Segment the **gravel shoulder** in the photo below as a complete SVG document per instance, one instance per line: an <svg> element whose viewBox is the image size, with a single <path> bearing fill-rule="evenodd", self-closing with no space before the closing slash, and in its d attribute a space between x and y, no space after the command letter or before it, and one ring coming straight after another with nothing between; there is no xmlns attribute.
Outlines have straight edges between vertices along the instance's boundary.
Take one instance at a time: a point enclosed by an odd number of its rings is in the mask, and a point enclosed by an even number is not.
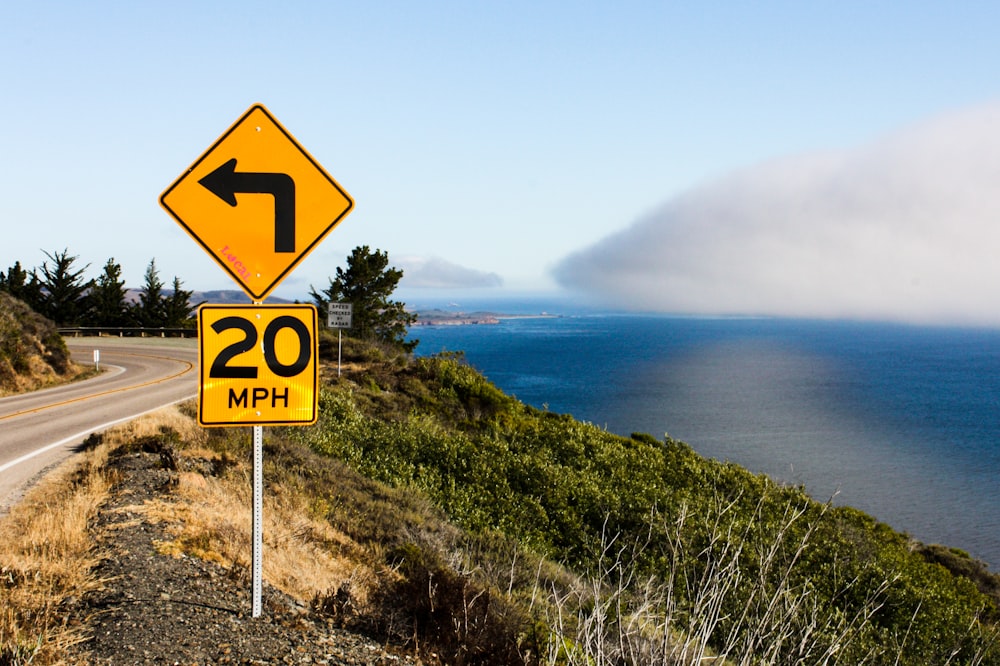
<svg viewBox="0 0 1000 666"><path fill-rule="evenodd" d="M150 521L135 507L170 492L176 473L165 469L156 453L130 452L111 457L110 465L121 477L91 528L101 562L95 573L102 585L98 591L67 601L72 624L80 626L88 637L68 659L75 663L98 664L300 664L371 665L420 663L412 656L388 649L369 637L338 628L331 620L265 584L263 594L263 616L251 618L250 581L246 569L228 569L189 556L176 557L158 552L156 544L170 539L163 527Z"/></svg>

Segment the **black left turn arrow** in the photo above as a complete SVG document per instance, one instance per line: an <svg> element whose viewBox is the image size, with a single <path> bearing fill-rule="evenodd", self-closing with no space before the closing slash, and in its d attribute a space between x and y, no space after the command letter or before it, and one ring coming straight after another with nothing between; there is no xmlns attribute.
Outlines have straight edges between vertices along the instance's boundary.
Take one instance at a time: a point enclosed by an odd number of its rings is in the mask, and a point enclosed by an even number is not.
<svg viewBox="0 0 1000 666"><path fill-rule="evenodd" d="M234 157L198 181L200 184L231 206L237 207L236 194L271 194L274 198L274 217L275 231L274 252L279 253L295 253L295 182L289 175L282 173L236 172L237 161Z"/></svg>

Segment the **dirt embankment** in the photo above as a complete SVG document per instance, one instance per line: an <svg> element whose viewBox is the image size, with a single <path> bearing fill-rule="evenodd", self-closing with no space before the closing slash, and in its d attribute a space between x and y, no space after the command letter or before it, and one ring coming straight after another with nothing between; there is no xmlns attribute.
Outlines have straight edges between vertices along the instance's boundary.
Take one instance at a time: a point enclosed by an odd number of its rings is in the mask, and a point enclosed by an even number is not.
<svg viewBox="0 0 1000 666"><path fill-rule="evenodd" d="M35 312L22 302L0 291L0 396L32 390L72 379L85 370L72 363L68 349L53 323Z"/></svg>

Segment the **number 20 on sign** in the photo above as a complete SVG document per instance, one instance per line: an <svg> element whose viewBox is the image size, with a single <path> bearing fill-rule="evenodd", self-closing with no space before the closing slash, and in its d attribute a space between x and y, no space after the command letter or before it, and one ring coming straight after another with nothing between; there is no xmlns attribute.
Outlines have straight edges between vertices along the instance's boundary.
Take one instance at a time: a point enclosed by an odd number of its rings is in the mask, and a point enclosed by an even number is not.
<svg viewBox="0 0 1000 666"><path fill-rule="evenodd" d="M308 425L316 422L318 377L317 360L317 309L311 305L202 305L198 314L200 369L199 423L203 426L268 425Z"/></svg>

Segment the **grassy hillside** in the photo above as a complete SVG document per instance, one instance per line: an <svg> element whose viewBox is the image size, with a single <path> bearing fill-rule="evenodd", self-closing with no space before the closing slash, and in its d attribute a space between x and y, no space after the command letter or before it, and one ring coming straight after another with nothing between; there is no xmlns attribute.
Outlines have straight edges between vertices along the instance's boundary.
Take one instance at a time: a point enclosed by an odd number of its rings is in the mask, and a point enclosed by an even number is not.
<svg viewBox="0 0 1000 666"><path fill-rule="evenodd" d="M52 322L39 315L22 302L0 291L0 395L30 390L61 381L76 374L80 370L72 364L65 343Z"/></svg>
<svg viewBox="0 0 1000 666"><path fill-rule="evenodd" d="M669 649L667 637L676 631L694 652L706 647L738 663L816 663L999 663L993 643L997 618L997 579L963 553L942 547L927 547L856 510L813 501L801 488L782 486L735 465L705 459L681 442L638 434L626 439L566 416L532 409L501 392L457 357L410 359L360 349L352 350L363 371L351 372L323 389L320 425L289 432L289 437L322 454L343 460L370 478L426 496L476 538L511 538L534 553L566 564L594 581L588 597L556 592L556 598L579 600L566 610L573 619L566 645L608 641L593 651ZM597 626L582 627L581 608ZM645 646L623 648L625 635Z"/></svg>

